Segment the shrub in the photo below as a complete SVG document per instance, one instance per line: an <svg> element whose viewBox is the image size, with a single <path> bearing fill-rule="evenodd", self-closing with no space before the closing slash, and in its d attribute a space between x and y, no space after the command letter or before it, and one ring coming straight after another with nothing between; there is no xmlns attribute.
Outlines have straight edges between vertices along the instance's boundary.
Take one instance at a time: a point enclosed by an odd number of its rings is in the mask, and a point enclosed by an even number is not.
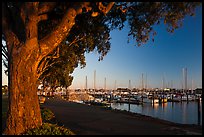
<svg viewBox="0 0 204 137"><path fill-rule="evenodd" d="M55 117L53 112L49 109L47 108L43 108L42 110L41 108L41 113L42 119L44 122L48 122L49 121Z"/></svg>
<svg viewBox="0 0 204 137"><path fill-rule="evenodd" d="M72 131L62 126L58 126L57 124L43 123L42 126L41 126L37 128L31 129L29 130L25 133L22 135L75 135Z"/></svg>
<svg viewBox="0 0 204 137"><path fill-rule="evenodd" d="M35 128L27 130L26 132L21 135L75 135L72 131L62 126L58 126L57 124L52 124L50 123L52 119L55 117L53 112L50 109L46 108L41 108L41 112L42 120L45 122L42 125L42 126ZM48 121L49 123L47 123Z"/></svg>

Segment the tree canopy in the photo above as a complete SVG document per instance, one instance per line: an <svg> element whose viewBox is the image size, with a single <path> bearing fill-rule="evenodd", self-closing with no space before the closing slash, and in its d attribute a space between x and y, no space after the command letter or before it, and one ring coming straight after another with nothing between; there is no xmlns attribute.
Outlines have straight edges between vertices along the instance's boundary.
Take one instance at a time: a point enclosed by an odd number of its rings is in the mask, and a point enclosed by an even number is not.
<svg viewBox="0 0 204 137"><path fill-rule="evenodd" d="M129 27L128 41L131 39L136 41L135 45L139 46L145 43L150 39L154 40L156 33L154 30L153 25L157 25L162 22L167 25L167 31L172 33L176 29L182 26L182 21L186 15L194 15L195 7L200 3L190 2L116 2L106 15L100 7L101 3L101 8L108 5L108 2L89 3L90 10L85 6L82 10L82 14L78 15L75 20L75 24L72 28L70 32L60 45L52 51L45 57L41 61L39 65L38 71L40 75L39 79L45 79L51 82L57 81L63 85L70 85L73 78L70 75L73 71L80 63L82 68L86 65L84 52L89 52L96 50L99 54L99 62L107 54L110 49L111 44L110 41L110 30L117 29L121 30L124 26L124 23L127 22ZM39 2L38 9L39 7L38 39L41 40L47 35L52 32L53 28L59 24L68 8L81 3L69 2ZM12 29L17 35L20 40L26 41L25 30L23 23L25 16L21 11L25 4L24 2L7 2L3 3L9 11L9 18L16 21L12 23ZM8 51L2 44L2 49L4 57L3 62L6 67L8 67L7 61L8 59ZM3 33L2 39L5 38ZM58 56L54 55L58 53Z"/></svg>

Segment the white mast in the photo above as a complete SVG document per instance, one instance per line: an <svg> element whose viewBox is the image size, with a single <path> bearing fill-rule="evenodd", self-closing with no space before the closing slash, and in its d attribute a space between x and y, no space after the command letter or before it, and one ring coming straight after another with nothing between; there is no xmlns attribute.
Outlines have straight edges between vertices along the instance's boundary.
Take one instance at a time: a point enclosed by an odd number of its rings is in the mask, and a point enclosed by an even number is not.
<svg viewBox="0 0 204 137"><path fill-rule="evenodd" d="M143 72L142 74L142 89L144 88L144 84L143 81L144 83L143 78Z"/></svg>
<svg viewBox="0 0 204 137"><path fill-rule="evenodd" d="M146 85L145 83L145 89L147 89L147 75L146 73L145 81Z"/></svg>
<svg viewBox="0 0 204 137"><path fill-rule="evenodd" d="M192 78L192 82L191 93L193 93L193 83L194 85L193 81L194 82Z"/></svg>
<svg viewBox="0 0 204 137"><path fill-rule="evenodd" d="M163 74L162 80L162 84L163 86L162 87L164 91L165 85L165 79Z"/></svg>
<svg viewBox="0 0 204 137"><path fill-rule="evenodd" d="M185 90L189 89L188 88L187 83L187 68L185 68Z"/></svg>
<svg viewBox="0 0 204 137"><path fill-rule="evenodd" d="M131 91L131 80L129 80L129 88Z"/></svg>
<svg viewBox="0 0 204 137"><path fill-rule="evenodd" d="M115 79L115 91L117 89L116 84L117 81Z"/></svg>
<svg viewBox="0 0 204 137"><path fill-rule="evenodd" d="M171 90L173 87L173 80L171 80Z"/></svg>
<svg viewBox="0 0 204 137"><path fill-rule="evenodd" d="M86 89L84 90L87 90L87 75L86 77L85 87Z"/></svg>
<svg viewBox="0 0 204 137"><path fill-rule="evenodd" d="M106 92L106 78L105 76L104 83L104 89Z"/></svg>
<svg viewBox="0 0 204 137"><path fill-rule="evenodd" d="M183 68L183 91L186 91L187 89L187 68Z"/></svg>
<svg viewBox="0 0 204 137"><path fill-rule="evenodd" d="M94 90L96 90L96 70L94 70Z"/></svg>

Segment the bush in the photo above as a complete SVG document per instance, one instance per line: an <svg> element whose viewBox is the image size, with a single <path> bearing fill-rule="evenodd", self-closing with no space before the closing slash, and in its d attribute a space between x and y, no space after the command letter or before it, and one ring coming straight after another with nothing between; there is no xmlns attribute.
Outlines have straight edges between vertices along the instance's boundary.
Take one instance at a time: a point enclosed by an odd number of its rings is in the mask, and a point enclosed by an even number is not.
<svg viewBox="0 0 204 137"><path fill-rule="evenodd" d="M36 128L30 129L21 135L75 135L72 131L62 126L58 126L57 124L52 124L50 123L52 119L55 118L54 114L50 109L46 108L41 108L41 112L42 120L45 122L42 125L42 126ZM47 123L48 121L49 123Z"/></svg>
<svg viewBox="0 0 204 137"><path fill-rule="evenodd" d="M41 127L40 125L40 127L29 130L25 133L22 135L75 135L73 132L66 128L62 126L58 126L57 124L43 123Z"/></svg>
<svg viewBox="0 0 204 137"><path fill-rule="evenodd" d="M42 119L44 122L48 122L49 121L55 117L54 114L50 109L46 108L42 108L41 111L41 115Z"/></svg>

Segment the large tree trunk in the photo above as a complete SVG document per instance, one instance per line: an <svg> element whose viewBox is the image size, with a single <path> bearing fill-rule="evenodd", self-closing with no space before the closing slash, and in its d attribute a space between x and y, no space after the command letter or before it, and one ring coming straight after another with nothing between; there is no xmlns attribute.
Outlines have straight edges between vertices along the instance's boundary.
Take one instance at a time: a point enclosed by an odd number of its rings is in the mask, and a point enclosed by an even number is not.
<svg viewBox="0 0 204 137"><path fill-rule="evenodd" d="M36 65L37 67L36 56L37 58L35 51L24 50L24 51L19 53L15 52L18 50L14 49L12 58L9 62L9 81L8 85L9 89L9 107L7 121L7 125L4 133L8 135L18 135L24 132L28 129L30 129L41 125L42 123L41 115L40 111L40 107L37 94L37 82ZM35 44L31 42L29 46L31 47L38 43L35 43Z"/></svg>

